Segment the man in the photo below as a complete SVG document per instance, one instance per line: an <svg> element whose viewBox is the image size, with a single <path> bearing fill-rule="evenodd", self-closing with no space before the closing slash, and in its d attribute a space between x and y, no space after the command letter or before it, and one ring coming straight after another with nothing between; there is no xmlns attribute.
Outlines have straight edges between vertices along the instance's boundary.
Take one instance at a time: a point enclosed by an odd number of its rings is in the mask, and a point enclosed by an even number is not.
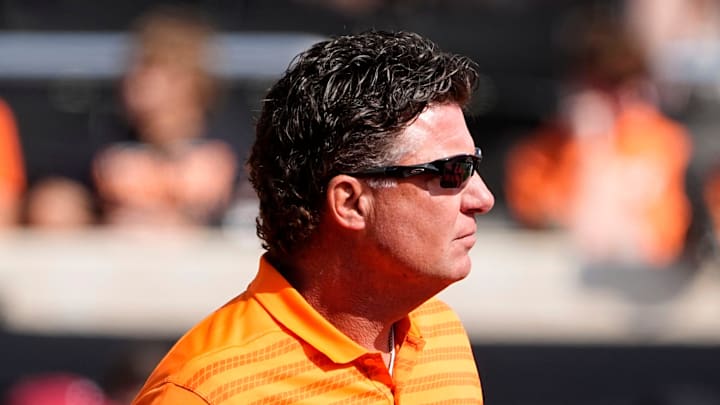
<svg viewBox="0 0 720 405"><path fill-rule="evenodd" d="M250 178L261 202L257 230L267 252L260 260L259 273L246 292L224 306L184 336L160 364L137 397L134 404L253 404L257 403L356 404L483 403L480 383L467 336L455 313L433 296L449 285L465 277L472 268L468 254L475 241L475 216L490 211L495 199L476 173L480 159L460 108L467 102L477 78L472 62L463 57L441 52L432 42L410 33L367 32L318 43L300 56L268 93L257 126L257 138L249 158Z"/></svg>

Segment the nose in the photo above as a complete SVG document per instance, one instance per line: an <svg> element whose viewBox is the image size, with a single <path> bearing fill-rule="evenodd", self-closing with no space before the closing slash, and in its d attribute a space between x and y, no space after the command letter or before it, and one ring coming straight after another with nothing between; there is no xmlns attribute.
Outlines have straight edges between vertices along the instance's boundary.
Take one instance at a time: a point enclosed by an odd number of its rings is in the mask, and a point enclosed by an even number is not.
<svg viewBox="0 0 720 405"><path fill-rule="evenodd" d="M467 186L463 191L461 206L461 212L472 215L481 215L490 211L494 205L495 201L494 196L480 176L476 171L471 177Z"/></svg>

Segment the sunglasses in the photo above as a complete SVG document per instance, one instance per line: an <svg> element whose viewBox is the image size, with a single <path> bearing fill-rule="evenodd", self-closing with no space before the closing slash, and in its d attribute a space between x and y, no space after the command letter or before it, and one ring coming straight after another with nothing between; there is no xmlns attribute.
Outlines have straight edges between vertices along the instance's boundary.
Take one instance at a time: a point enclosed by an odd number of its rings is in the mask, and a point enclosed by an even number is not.
<svg viewBox="0 0 720 405"><path fill-rule="evenodd" d="M348 174L354 176L372 176L398 178L405 178L418 175L429 174L435 175L440 177L440 186L443 188L460 188L472 175L477 170L479 175L479 165L482 159L481 149L476 146L474 155L464 154L440 159L430 162L421 164L404 166L389 166L374 168Z"/></svg>

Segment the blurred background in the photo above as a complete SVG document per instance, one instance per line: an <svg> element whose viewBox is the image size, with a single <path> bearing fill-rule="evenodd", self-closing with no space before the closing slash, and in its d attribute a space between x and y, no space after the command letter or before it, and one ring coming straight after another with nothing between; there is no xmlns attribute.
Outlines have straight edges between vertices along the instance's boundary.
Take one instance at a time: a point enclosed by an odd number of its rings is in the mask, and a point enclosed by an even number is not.
<svg viewBox="0 0 720 405"><path fill-rule="evenodd" d="M0 396L5 404L127 404L164 351L191 325L244 289L254 275L261 248L253 228L257 205L243 169L262 96L298 53L323 38L372 28L417 31L446 49L474 58L482 72L479 89L467 111L467 122L484 155L482 172L497 201L494 211L480 219L471 276L441 294L458 311L470 333L488 405L720 404L720 3L716 0L502 0L216 0L179 2L59 0L0 0Z"/></svg>

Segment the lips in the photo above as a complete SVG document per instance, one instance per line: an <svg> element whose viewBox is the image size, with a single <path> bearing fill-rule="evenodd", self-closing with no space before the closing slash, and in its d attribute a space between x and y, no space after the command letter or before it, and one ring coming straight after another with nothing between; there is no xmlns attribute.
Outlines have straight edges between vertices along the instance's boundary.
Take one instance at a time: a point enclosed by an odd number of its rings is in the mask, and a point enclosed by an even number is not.
<svg viewBox="0 0 720 405"><path fill-rule="evenodd" d="M466 232L461 233L461 236L458 237L458 239L462 239L468 237L468 236L472 236L474 237L477 231L477 229L476 227L472 227L465 231Z"/></svg>
<svg viewBox="0 0 720 405"><path fill-rule="evenodd" d="M476 235L476 230L473 230L473 231L465 233L458 237L456 240L466 243L471 247L475 244L476 238L475 233Z"/></svg>

